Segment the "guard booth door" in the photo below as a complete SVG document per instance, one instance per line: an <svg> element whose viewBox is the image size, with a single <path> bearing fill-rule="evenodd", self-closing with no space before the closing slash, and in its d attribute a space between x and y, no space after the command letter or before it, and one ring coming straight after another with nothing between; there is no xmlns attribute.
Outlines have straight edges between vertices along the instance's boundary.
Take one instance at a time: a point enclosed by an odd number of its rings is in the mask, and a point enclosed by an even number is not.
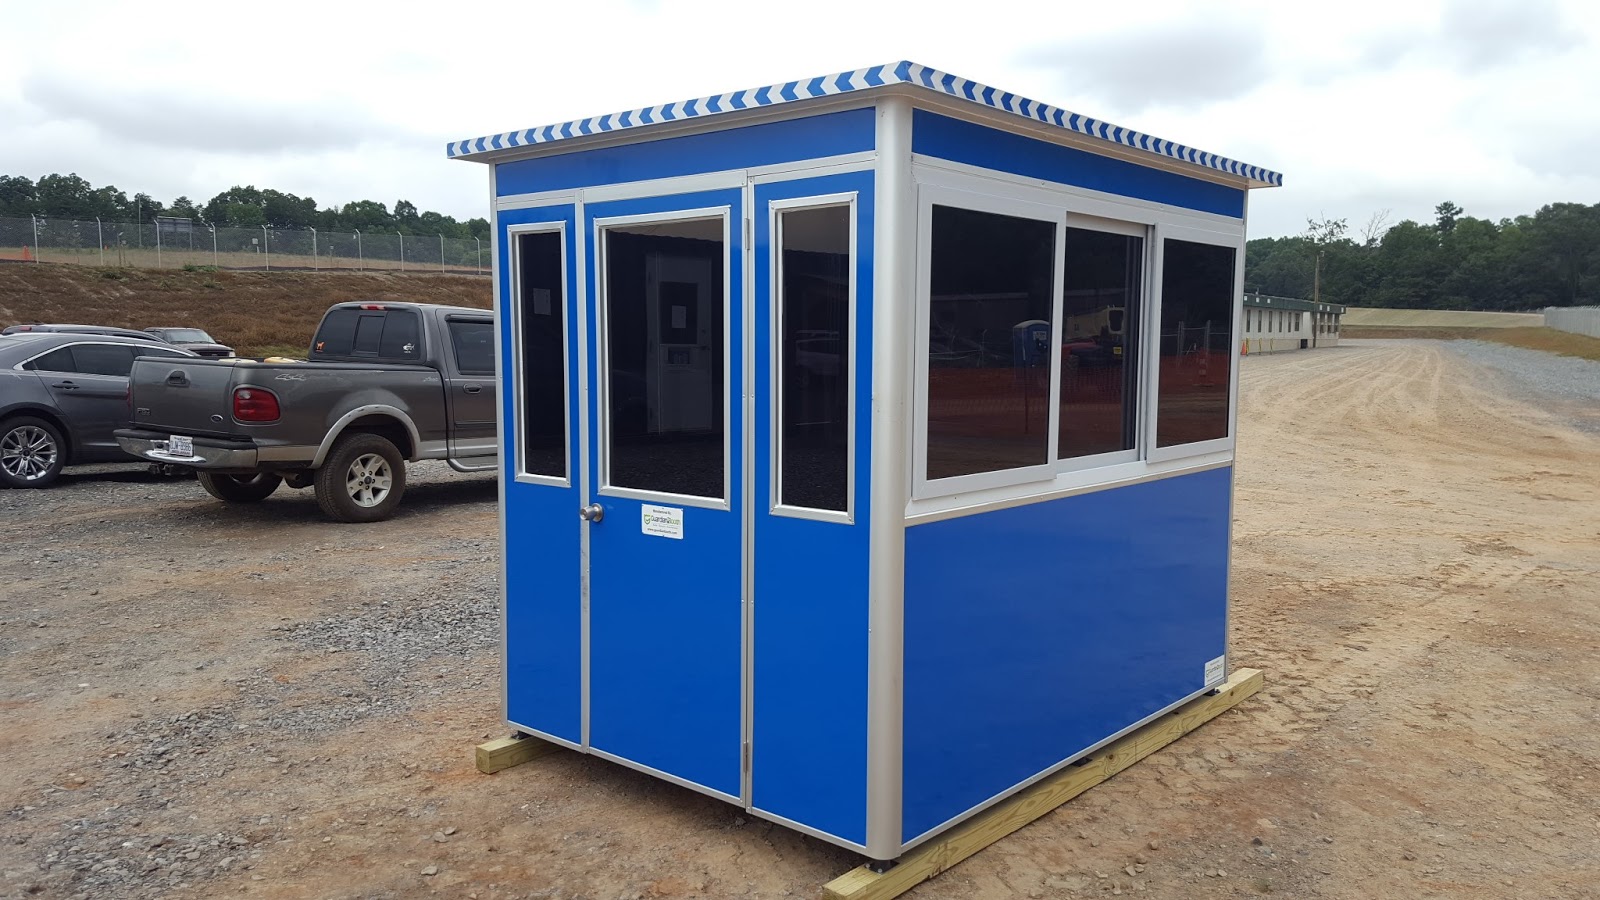
<svg viewBox="0 0 1600 900"><path fill-rule="evenodd" d="M743 297L742 192L731 190L590 204L585 207L587 306L584 340L585 471L579 515L587 532L586 744L592 752L736 802L742 794L744 557L742 372Z"/></svg>

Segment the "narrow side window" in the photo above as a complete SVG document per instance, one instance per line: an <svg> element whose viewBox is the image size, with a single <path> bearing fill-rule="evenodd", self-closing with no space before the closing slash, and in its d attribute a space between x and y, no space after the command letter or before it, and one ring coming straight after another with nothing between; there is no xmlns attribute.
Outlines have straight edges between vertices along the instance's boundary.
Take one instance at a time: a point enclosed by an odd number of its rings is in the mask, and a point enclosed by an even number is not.
<svg viewBox="0 0 1600 900"><path fill-rule="evenodd" d="M1228 437L1229 401L1233 345L1232 326L1236 252L1235 248L1175 239L1164 240L1163 256L1156 442L1158 448ZM1280 310L1272 313L1280 332L1287 319Z"/></svg>
<svg viewBox="0 0 1600 900"><path fill-rule="evenodd" d="M516 235L518 317L520 326L521 398L519 421L522 455L521 471L525 474L567 478L566 351L564 338L565 280L561 232L552 230Z"/></svg>
<svg viewBox="0 0 1600 900"><path fill-rule="evenodd" d="M777 501L779 505L848 512L851 289L850 207L839 205L782 211L778 217L778 306L777 387L779 393Z"/></svg>

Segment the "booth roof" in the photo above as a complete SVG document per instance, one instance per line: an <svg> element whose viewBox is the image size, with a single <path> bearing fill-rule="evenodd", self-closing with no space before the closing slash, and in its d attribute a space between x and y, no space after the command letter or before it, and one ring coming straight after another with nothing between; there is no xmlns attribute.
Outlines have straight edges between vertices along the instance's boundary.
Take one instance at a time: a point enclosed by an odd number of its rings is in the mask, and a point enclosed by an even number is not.
<svg viewBox="0 0 1600 900"><path fill-rule="evenodd" d="M1323 312L1343 315L1347 310L1343 305L1295 298L1278 297L1266 295L1246 293L1244 297L1244 306L1252 308L1263 308L1296 311Z"/></svg>
<svg viewBox="0 0 1600 900"><path fill-rule="evenodd" d="M1103 141L1248 179L1251 187L1281 186L1282 174L1172 142L993 88L906 60L852 71L637 109L448 143L447 155L451 158L486 162L509 151L600 134L613 133L746 110L907 85L990 108Z"/></svg>

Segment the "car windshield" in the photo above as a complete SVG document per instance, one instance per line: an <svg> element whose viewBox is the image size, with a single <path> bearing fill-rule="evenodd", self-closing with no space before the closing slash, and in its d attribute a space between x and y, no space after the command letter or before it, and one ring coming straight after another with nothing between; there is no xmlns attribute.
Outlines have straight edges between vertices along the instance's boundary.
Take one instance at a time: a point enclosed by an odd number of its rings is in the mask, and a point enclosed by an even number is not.
<svg viewBox="0 0 1600 900"><path fill-rule="evenodd" d="M215 343L214 339L203 330L194 328L174 328L170 329L162 329L161 332L168 341L179 342L196 342Z"/></svg>

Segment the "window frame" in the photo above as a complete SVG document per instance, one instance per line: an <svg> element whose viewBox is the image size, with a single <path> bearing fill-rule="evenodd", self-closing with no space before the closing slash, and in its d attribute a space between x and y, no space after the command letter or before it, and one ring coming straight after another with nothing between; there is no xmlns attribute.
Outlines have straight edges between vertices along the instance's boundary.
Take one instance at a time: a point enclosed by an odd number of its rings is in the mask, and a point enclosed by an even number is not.
<svg viewBox="0 0 1600 900"><path fill-rule="evenodd" d="M915 296L913 403L912 501L989 489L1048 482L1056 477L1059 421L1059 378L1061 325L1059 313L1065 250L1063 236L1068 213L1063 205L1044 202L1047 195L1040 191L1038 199L980 193L943 185L922 183L917 186L917 266ZM932 479L927 478L929 377L930 373L928 346L931 328L932 212L934 205L1050 223L1054 228L1051 337L1052 343L1045 462L1035 465Z"/></svg>
<svg viewBox="0 0 1600 900"><path fill-rule="evenodd" d="M734 406L743 401L742 373L731 369L734 336L731 332L733 286L731 279L734 235L730 232L734 211L729 205L593 218L594 239L592 256L596 281L594 352L596 415L592 427L596 442L595 494L671 505L729 511L733 494L733 471L738 461L733 455L732 415ZM608 280L609 270L606 231L630 225L652 225L711 219L721 220L723 251L722 257L723 401L723 485L721 499L615 485L611 479L611 421L609 316L610 296Z"/></svg>
<svg viewBox="0 0 1600 900"><path fill-rule="evenodd" d="M517 427L512 441L514 482L569 488L573 487L572 430L572 366L571 345L572 317L578 305L570 302L572 285L566 222L558 220L548 222L526 223L507 226L506 236L511 307L513 421ZM526 391L522 333L524 301L520 236L524 235L556 232L560 243L562 298L562 389L563 393L562 442L565 474L561 477L527 472L523 436Z"/></svg>
<svg viewBox="0 0 1600 900"><path fill-rule="evenodd" d="M858 191L836 193L769 201L768 209L770 309L768 342L769 352L769 459L768 510L771 515L844 524L854 524L856 486L857 348L858 337L857 304L860 259L858 237ZM784 213L840 207L847 208L849 253L847 314L848 336L846 347L846 502L844 511L782 503L783 402L785 397L782 359L784 310L782 258L784 254L782 223Z"/></svg>
<svg viewBox="0 0 1600 900"><path fill-rule="evenodd" d="M1230 346L1229 361L1227 431L1224 437L1164 447L1157 446L1160 364L1160 316L1163 310L1162 283L1164 272L1166 240L1178 240L1226 248L1235 252L1230 320L1233 337L1241 334L1240 323L1243 306L1243 282L1245 249L1242 222L1239 232L1235 233L1158 221L1155 227L1155 251L1152 261L1154 284L1157 302L1154 308L1155 326L1145 334L1147 375L1143 412L1145 461L1156 463L1219 452L1232 452L1236 442L1239 367L1237 345Z"/></svg>

